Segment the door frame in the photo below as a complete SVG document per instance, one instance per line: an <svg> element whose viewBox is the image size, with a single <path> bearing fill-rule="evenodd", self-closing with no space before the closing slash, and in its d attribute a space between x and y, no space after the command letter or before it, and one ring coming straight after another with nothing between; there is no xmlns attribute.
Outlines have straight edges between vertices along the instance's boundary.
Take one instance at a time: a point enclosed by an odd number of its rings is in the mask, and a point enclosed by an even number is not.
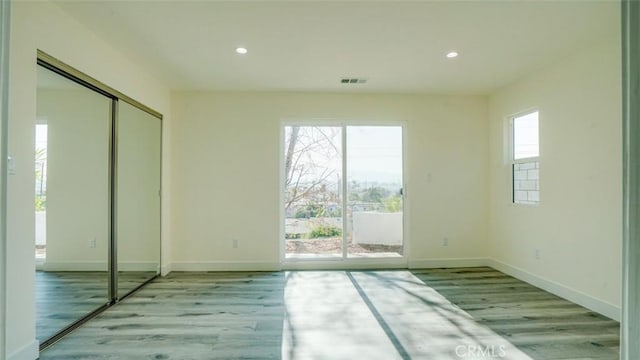
<svg viewBox="0 0 640 360"><path fill-rule="evenodd" d="M640 78L640 3L634 0L623 0L621 4L622 62L622 100L623 169L623 208L622 289L622 305L620 343L620 360L630 360L640 358L640 343L638 339L640 335L640 265L638 261L640 254L640 183L640 96L638 85Z"/></svg>
<svg viewBox="0 0 640 360"><path fill-rule="evenodd" d="M7 184L8 134L8 119L9 115L8 111L9 97L9 53L10 47L11 1L0 1L0 26L2 27L0 31L0 274L0 358L4 358L7 356L6 347L6 304L7 294L6 287L7 267L6 263L7 245Z"/></svg>
<svg viewBox="0 0 640 360"><path fill-rule="evenodd" d="M280 262L282 270L305 270L309 269L324 270L338 269L401 268L408 268L408 262L410 250L409 216L410 202L407 189L409 181L408 160L407 122L397 120L369 120L346 118L339 119L333 118L289 118L281 119L280 126L279 156L280 169L279 176L280 188L279 192L280 196L279 205ZM285 219L284 205L285 183L284 149L285 139L285 126L330 126L342 128L342 167L344 175L346 166L346 153L344 149L346 145L346 128L350 126L398 126L402 128L403 215L403 254L399 257L387 258L383 257L363 258L353 258L345 257L345 243L343 237L343 251L339 257L299 258L286 258ZM343 208L343 229L346 218ZM343 188L346 179L343 175Z"/></svg>

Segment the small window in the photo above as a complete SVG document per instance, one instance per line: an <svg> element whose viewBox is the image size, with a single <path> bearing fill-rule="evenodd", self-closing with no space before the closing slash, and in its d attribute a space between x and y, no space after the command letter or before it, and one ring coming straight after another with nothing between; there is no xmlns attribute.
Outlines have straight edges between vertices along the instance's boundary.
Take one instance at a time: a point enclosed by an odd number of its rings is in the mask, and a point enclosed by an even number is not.
<svg viewBox="0 0 640 360"><path fill-rule="evenodd" d="M511 122L512 128L512 175L513 203L522 204L537 205L540 200L539 173L539 137L538 112L536 111L513 117Z"/></svg>

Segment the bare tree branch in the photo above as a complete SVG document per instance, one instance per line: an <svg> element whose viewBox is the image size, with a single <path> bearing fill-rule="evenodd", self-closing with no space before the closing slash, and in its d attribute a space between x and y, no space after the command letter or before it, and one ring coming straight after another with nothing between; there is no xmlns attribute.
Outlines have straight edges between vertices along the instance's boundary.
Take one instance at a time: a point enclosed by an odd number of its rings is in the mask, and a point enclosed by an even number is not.
<svg viewBox="0 0 640 360"><path fill-rule="evenodd" d="M327 181L337 173L336 169L332 169L330 164L339 152L339 146L333 142L338 132L333 127L308 127L292 126L287 134L287 138L285 158L285 183L286 189L285 208L288 209L293 205L302 201L324 201L335 198L335 194L326 194Z"/></svg>
<svg viewBox="0 0 640 360"><path fill-rule="evenodd" d="M285 161L285 170L286 178L289 178L291 172L292 166L292 161L293 155L297 142L300 127L296 126L293 126L290 133L288 147L286 152Z"/></svg>

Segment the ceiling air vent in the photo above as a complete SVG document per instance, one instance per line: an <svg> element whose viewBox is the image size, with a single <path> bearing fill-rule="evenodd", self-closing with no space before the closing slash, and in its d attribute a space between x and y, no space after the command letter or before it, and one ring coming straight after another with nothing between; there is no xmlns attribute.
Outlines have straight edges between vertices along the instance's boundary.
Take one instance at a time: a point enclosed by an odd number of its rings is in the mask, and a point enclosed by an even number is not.
<svg viewBox="0 0 640 360"><path fill-rule="evenodd" d="M343 84L365 84L367 81L367 79L361 78L341 78L340 82Z"/></svg>

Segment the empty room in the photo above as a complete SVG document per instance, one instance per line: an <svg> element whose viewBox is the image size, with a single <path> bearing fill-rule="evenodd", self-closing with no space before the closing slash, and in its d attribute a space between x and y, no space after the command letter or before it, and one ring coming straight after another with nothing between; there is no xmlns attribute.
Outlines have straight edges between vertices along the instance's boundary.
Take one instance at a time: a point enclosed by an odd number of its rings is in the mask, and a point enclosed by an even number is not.
<svg viewBox="0 0 640 360"><path fill-rule="evenodd" d="M1 157L0 270L0 359L596 359L640 359L639 274L640 123L637 84L640 77L640 4L629 1L133 1L1 1Z"/></svg>

